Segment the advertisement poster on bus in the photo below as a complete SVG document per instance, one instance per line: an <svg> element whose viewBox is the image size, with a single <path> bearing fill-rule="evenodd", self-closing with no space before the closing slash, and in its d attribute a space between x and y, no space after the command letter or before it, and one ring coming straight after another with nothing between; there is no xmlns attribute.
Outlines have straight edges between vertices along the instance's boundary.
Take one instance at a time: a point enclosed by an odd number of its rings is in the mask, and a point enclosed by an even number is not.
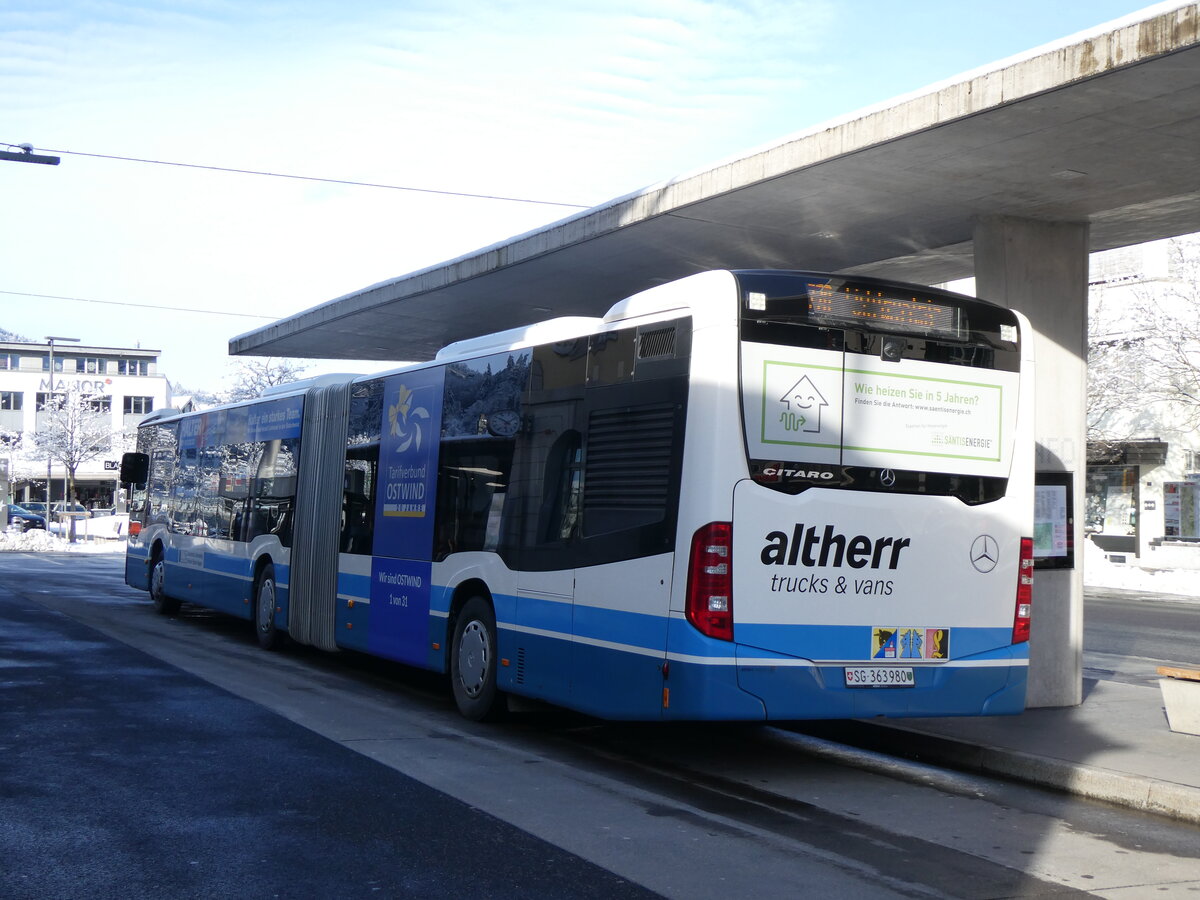
<svg viewBox="0 0 1200 900"><path fill-rule="evenodd" d="M433 540L437 456L440 439L444 368L438 367L393 375L385 381L375 527L375 554L393 557L428 559Z"/></svg>
<svg viewBox="0 0 1200 900"><path fill-rule="evenodd" d="M752 458L994 476L1007 475L1016 410L1018 374L988 369L938 364L918 360L886 361L873 356L744 342L742 368L747 439Z"/></svg>
<svg viewBox="0 0 1200 900"><path fill-rule="evenodd" d="M382 419L371 590L371 652L406 662L424 663L426 651L431 582L430 556L434 529L437 464L440 435L444 369L440 367L395 375L385 380Z"/></svg>
<svg viewBox="0 0 1200 900"><path fill-rule="evenodd" d="M432 563L421 561L375 557L372 561L372 571L368 652L405 663L423 665L427 662L431 577Z"/></svg>
<svg viewBox="0 0 1200 900"><path fill-rule="evenodd" d="M296 438L300 437L303 414L303 396L293 396L253 406L216 410L183 419L180 426L180 447L184 449L200 448L248 442L263 442Z"/></svg>

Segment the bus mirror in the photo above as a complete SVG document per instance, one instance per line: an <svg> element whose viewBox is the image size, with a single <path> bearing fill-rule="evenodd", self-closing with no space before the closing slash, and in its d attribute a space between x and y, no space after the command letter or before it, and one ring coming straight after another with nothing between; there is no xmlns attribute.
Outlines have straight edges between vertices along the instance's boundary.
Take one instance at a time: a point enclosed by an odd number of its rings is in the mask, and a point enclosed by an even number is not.
<svg viewBox="0 0 1200 900"><path fill-rule="evenodd" d="M142 453L131 452L122 455L119 479L123 483L142 484L147 481L149 468L149 455Z"/></svg>

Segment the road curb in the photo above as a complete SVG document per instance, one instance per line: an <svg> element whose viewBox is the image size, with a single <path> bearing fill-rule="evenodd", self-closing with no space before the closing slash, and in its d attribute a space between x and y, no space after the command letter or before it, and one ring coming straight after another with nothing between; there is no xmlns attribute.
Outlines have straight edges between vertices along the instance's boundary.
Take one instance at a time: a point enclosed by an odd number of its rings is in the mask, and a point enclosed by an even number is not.
<svg viewBox="0 0 1200 900"><path fill-rule="evenodd" d="M1200 788L1004 748L976 744L961 740L912 730L896 725L859 722L844 722L827 725L806 723L797 730L813 736L916 762L948 767L960 771L1016 781L1200 825Z"/></svg>

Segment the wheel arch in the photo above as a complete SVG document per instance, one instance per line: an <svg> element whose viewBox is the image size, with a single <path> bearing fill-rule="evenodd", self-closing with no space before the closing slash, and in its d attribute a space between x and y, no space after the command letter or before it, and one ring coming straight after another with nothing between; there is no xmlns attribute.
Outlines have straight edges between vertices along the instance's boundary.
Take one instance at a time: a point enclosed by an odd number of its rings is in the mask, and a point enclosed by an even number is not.
<svg viewBox="0 0 1200 900"><path fill-rule="evenodd" d="M254 603L256 598L259 582L265 568L269 565L274 566L275 562L269 550L262 553L253 560L252 571L249 586L249 602Z"/></svg>
<svg viewBox="0 0 1200 900"><path fill-rule="evenodd" d="M165 574L166 551L166 540L159 534L151 543L148 552L143 561L147 585L147 589L149 589L153 571L155 565L158 560L162 560L164 564L164 572Z"/></svg>
<svg viewBox="0 0 1200 900"><path fill-rule="evenodd" d="M277 625L277 615L281 611L276 564L269 551L260 554L253 562L249 599L250 609L250 620L260 647L269 651L277 650L282 647L287 630L286 626ZM271 603L265 623L260 617L263 612L260 607L263 598L262 589L265 582L264 573L270 568L273 580L270 596Z"/></svg>
<svg viewBox="0 0 1200 900"><path fill-rule="evenodd" d="M448 651L456 622L463 608L472 597L478 596L484 598L491 606L495 614L495 603L491 592L487 584L481 577L471 577L461 582L454 587L451 597L444 641L444 645Z"/></svg>

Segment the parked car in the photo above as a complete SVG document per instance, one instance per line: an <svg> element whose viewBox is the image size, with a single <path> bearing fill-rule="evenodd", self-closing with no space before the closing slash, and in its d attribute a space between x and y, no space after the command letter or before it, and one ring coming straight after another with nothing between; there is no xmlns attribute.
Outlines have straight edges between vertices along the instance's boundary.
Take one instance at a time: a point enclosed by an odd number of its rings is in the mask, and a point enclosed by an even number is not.
<svg viewBox="0 0 1200 900"><path fill-rule="evenodd" d="M86 518L91 516L90 511L80 503L67 504L60 502L55 502L52 507L52 514L57 517L62 516L80 518Z"/></svg>
<svg viewBox="0 0 1200 900"><path fill-rule="evenodd" d="M19 526L23 532L33 529L46 529L46 518L19 505L9 504L8 509L8 526Z"/></svg>
<svg viewBox="0 0 1200 900"><path fill-rule="evenodd" d="M26 501L19 505L25 509L31 512L44 517L46 515L47 505L45 502L39 501Z"/></svg>

